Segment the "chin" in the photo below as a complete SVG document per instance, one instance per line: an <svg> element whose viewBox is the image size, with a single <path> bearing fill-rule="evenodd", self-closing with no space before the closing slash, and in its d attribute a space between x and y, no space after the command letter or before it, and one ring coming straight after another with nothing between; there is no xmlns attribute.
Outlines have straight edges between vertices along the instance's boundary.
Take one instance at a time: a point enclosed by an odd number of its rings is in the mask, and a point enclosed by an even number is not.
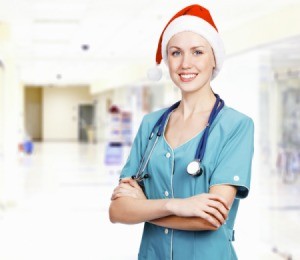
<svg viewBox="0 0 300 260"><path fill-rule="evenodd" d="M196 92L204 88L208 85L209 86L210 81L209 79L205 81L204 80L192 82L186 83L181 82L177 82L177 87L183 92L187 93L191 93Z"/></svg>

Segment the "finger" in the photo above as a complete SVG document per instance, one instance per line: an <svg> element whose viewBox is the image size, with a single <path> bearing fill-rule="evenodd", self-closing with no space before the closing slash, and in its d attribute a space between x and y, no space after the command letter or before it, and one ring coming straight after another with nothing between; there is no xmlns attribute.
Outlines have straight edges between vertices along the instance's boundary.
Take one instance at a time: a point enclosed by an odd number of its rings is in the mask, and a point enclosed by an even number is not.
<svg viewBox="0 0 300 260"><path fill-rule="evenodd" d="M135 198L132 194L120 193L119 193L115 195L114 199L116 199L124 197L128 197Z"/></svg>
<svg viewBox="0 0 300 260"><path fill-rule="evenodd" d="M111 200L115 200L121 197L122 195L122 193L114 193L111 198Z"/></svg>
<svg viewBox="0 0 300 260"><path fill-rule="evenodd" d="M118 195L122 195L122 196L124 195L129 196L134 198L138 198L139 194L138 190L134 188L130 188L130 189L125 188L125 189L121 187L121 188L117 190L115 194Z"/></svg>
<svg viewBox="0 0 300 260"><path fill-rule="evenodd" d="M209 199L210 199L221 202L225 207L228 211L230 208L227 201L226 200L226 199L219 195L215 194L209 193Z"/></svg>
<svg viewBox="0 0 300 260"><path fill-rule="evenodd" d="M113 193L117 192L122 188L126 188L126 186L118 185L113 191Z"/></svg>
<svg viewBox="0 0 300 260"><path fill-rule="evenodd" d="M120 179L120 183L125 183L133 179L129 177L125 177L127 178Z"/></svg>
<svg viewBox="0 0 300 260"><path fill-rule="evenodd" d="M126 183L122 183L122 185L121 183L117 189L116 188L114 192L125 192L133 194L133 196L137 198L143 196L141 195L145 195L144 194L142 190L139 186L139 185L136 187L132 187L130 184Z"/></svg>
<svg viewBox="0 0 300 260"><path fill-rule="evenodd" d="M134 188L126 187L121 187L115 191L117 192L115 193L134 193L135 191L135 189Z"/></svg>
<svg viewBox="0 0 300 260"><path fill-rule="evenodd" d="M119 183L128 182L126 181L133 179L130 177L126 177L121 179L120 178Z"/></svg>
<svg viewBox="0 0 300 260"><path fill-rule="evenodd" d="M132 185L131 185L128 183L122 183L118 186L121 188L128 189L133 189Z"/></svg>
<svg viewBox="0 0 300 260"><path fill-rule="evenodd" d="M112 196L116 194L124 192L125 189L121 188L123 187L119 187L117 188L113 191Z"/></svg>
<svg viewBox="0 0 300 260"><path fill-rule="evenodd" d="M134 187L135 187L139 186L136 180L135 180L131 178L127 178L125 179L124 179L120 182L122 183L126 183Z"/></svg>
<svg viewBox="0 0 300 260"><path fill-rule="evenodd" d="M113 200L117 199L117 193L113 193L111 197L111 200Z"/></svg>
<svg viewBox="0 0 300 260"><path fill-rule="evenodd" d="M119 189L120 189L121 185L120 184L114 188L113 192L114 192Z"/></svg>
<svg viewBox="0 0 300 260"><path fill-rule="evenodd" d="M117 194L119 193L115 192L113 194L112 192L111 199L111 200L115 200L117 198Z"/></svg>
<svg viewBox="0 0 300 260"><path fill-rule="evenodd" d="M125 193L115 193L117 194L113 194L111 198L111 200L115 200L121 197L130 197L130 195Z"/></svg>
<svg viewBox="0 0 300 260"><path fill-rule="evenodd" d="M135 194L133 194L135 193L126 189L120 188L119 189L114 192L113 191L112 198L113 199L115 199L121 196L125 195L129 196L134 197Z"/></svg>
<svg viewBox="0 0 300 260"><path fill-rule="evenodd" d="M130 185L135 188L140 190L141 188L137 181L132 179L130 181Z"/></svg>
<svg viewBox="0 0 300 260"><path fill-rule="evenodd" d="M140 186L136 180L131 179L130 181L130 185L133 187L140 189Z"/></svg>
<svg viewBox="0 0 300 260"><path fill-rule="evenodd" d="M218 202L219 201L210 200L208 204L207 205L216 209L222 214L225 219L227 218L229 210L226 208L225 207L222 203Z"/></svg>
<svg viewBox="0 0 300 260"><path fill-rule="evenodd" d="M207 207L205 210L206 213L208 213L214 218L221 224L224 224L225 220L224 216L216 209L212 207Z"/></svg>
<svg viewBox="0 0 300 260"><path fill-rule="evenodd" d="M200 217L208 222L214 226L218 228L220 227L220 224L218 220L209 214L205 213L206 212L201 212L201 216Z"/></svg>
<svg viewBox="0 0 300 260"><path fill-rule="evenodd" d="M126 182L127 183L123 182L125 183L121 183L114 189L112 197L113 199L117 196L115 195L121 193L121 194L125 193L129 194L130 192L130 196L134 198L139 198L141 199L145 197L145 195L143 191L140 186L136 183L134 183L135 187L131 186L130 184Z"/></svg>

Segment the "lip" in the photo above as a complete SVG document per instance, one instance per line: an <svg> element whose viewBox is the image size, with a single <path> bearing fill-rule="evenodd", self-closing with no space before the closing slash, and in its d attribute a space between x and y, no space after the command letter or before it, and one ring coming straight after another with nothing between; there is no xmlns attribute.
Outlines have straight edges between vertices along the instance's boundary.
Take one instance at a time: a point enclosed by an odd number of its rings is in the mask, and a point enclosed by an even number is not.
<svg viewBox="0 0 300 260"><path fill-rule="evenodd" d="M178 74L179 76L181 81L184 82L188 82L192 81L196 78L198 74L196 73L182 73Z"/></svg>

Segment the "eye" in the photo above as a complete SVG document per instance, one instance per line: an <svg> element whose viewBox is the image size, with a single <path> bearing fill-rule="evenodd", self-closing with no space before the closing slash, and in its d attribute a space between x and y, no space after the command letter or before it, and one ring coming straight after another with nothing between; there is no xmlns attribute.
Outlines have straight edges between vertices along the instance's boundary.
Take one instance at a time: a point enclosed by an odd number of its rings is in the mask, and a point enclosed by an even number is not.
<svg viewBox="0 0 300 260"><path fill-rule="evenodd" d="M203 52L199 50L195 50L194 53L195 55L199 55L203 54Z"/></svg>
<svg viewBox="0 0 300 260"><path fill-rule="evenodd" d="M180 51L176 50L178 51L173 51L172 50L171 55L175 57L180 55Z"/></svg>

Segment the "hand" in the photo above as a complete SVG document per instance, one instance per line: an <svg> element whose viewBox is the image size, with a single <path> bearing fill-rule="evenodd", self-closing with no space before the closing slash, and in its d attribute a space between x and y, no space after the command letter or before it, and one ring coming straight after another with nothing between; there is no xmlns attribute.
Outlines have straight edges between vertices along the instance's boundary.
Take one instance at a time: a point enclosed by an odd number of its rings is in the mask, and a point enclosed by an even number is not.
<svg viewBox="0 0 300 260"><path fill-rule="evenodd" d="M224 223L227 217L229 210L227 203L221 196L214 194L206 193L198 195L184 199L178 199L170 200L168 207L173 214L178 216L185 217L200 217L215 226L218 227Z"/></svg>
<svg viewBox="0 0 300 260"><path fill-rule="evenodd" d="M139 185L136 181L130 178L125 178L120 181L119 185L115 188L111 197L111 200L114 200L121 197L131 197L137 199L147 199L143 191Z"/></svg>

